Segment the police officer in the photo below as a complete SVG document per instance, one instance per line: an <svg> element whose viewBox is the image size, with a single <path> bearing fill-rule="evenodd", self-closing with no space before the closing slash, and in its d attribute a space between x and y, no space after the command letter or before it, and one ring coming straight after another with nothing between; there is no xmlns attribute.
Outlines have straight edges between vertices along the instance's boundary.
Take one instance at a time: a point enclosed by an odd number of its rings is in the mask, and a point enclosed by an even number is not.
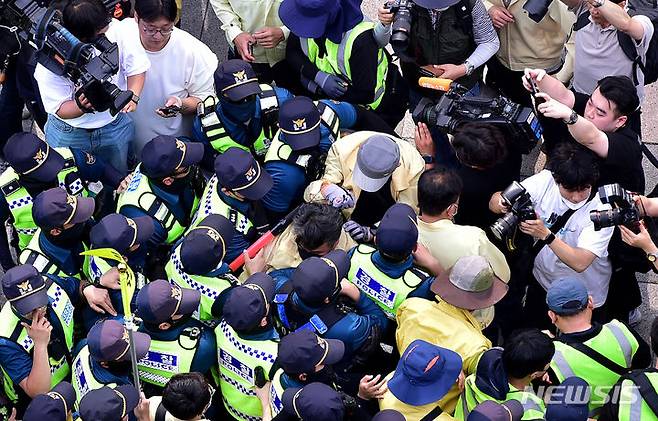
<svg viewBox="0 0 658 421"><path fill-rule="evenodd" d="M195 187L200 190L196 184L200 183L197 165L203 157L203 146L196 143L186 142L170 136L157 136L145 145L141 155L142 161L134 171L128 188L118 197L117 212L132 218L147 215L154 219L155 232L150 242L155 245L165 244L170 245L180 238L190 223L192 217L198 206L198 199Z"/></svg>
<svg viewBox="0 0 658 421"><path fill-rule="evenodd" d="M74 410L75 398L75 392L71 384L65 381L62 381L51 389L49 392L36 396L28 406L23 417L23 421L41 421L47 416L49 420L58 421L66 421L70 419Z"/></svg>
<svg viewBox="0 0 658 421"><path fill-rule="evenodd" d="M77 282L71 278L60 278L48 275L41 275L32 265L19 265L6 272L2 279L2 291L7 300L0 313L0 369L4 377L4 393L15 405L20 418L30 399L41 393L45 393L70 375L71 368L69 363L73 346L73 338L74 324L73 315L79 295Z"/></svg>
<svg viewBox="0 0 658 421"><path fill-rule="evenodd" d="M99 389L105 386L112 388L124 385L132 384L130 353L129 346L135 347L136 357L139 361L145 357L149 350L151 340L148 334L134 331L132 344L130 343L129 334L124 325L116 320L106 320L94 325L88 334L86 339L80 342L78 352L73 361L72 384L76 392L76 404L80 406L80 401L89 391Z"/></svg>
<svg viewBox="0 0 658 421"><path fill-rule="evenodd" d="M264 84L260 84L250 64L242 60L232 59L220 64L214 74L215 86L217 97L209 97L199 104L194 125L194 135L197 140L208 145L213 157L218 153L223 153L230 148L236 147L251 152L259 159L263 159L277 128L277 116L280 106L294 96L285 89Z"/></svg>
<svg viewBox="0 0 658 421"><path fill-rule="evenodd" d="M274 327L271 311L272 301L274 297L274 281L269 275L259 272L250 276L244 284L231 290L221 312L219 303L213 309L219 316L223 315L223 319L215 330L218 348L219 380L225 407L229 414L238 420L249 421L263 416L261 404L254 391L254 387L261 387L270 380L269 375L277 355L279 336Z"/></svg>
<svg viewBox="0 0 658 421"><path fill-rule="evenodd" d="M333 389L328 385L318 382L314 382L306 385L301 388L290 388L284 391L282 399L283 407L283 412L276 417L277 421L292 421L303 420L326 421L355 420L366 421L371 419L371 415L358 404L356 400L344 394Z"/></svg>
<svg viewBox="0 0 658 421"><path fill-rule="evenodd" d="M127 420L132 416L133 412L137 415L139 410L137 408L140 403L140 393L132 384L127 384L114 387L104 386L89 392L80 402L80 407L79 414L82 421L101 420L105 421L114 420ZM143 414L146 416L137 416L134 419L141 421L148 419L148 414Z"/></svg>
<svg viewBox="0 0 658 421"><path fill-rule="evenodd" d="M264 171L249 152L238 148L231 148L216 157L214 165L215 174L208 182L203 193L199 210L191 226L195 226L209 214L218 214L223 216L233 223L238 233L226 245L226 253L225 260L231 261L246 249L260 235L264 234L269 228L268 218L261 200L272 187L272 177Z"/></svg>
<svg viewBox="0 0 658 421"><path fill-rule="evenodd" d="M173 249L165 269L168 279L182 288L189 288L197 290L201 295L197 318L205 322L210 322L221 318L221 313L215 318L212 313L213 305L226 289L239 284L238 279L230 273L228 266L224 261L227 246L236 233L234 225L222 215L210 214L204 218L193 228L189 230L178 244Z"/></svg>
<svg viewBox="0 0 658 421"><path fill-rule="evenodd" d="M4 221L10 219L17 234L19 250L23 250L28 244L37 228L32 216L32 208L33 198L46 189L60 186L73 196L81 195L88 196L87 185L91 182L100 181L113 189L121 188L122 175L110 165L105 163L100 159L80 150L65 148L51 148L48 144L31 133L17 133L10 137L3 149L4 155L9 166L0 176L0 193L4 199L0 201L0 220ZM5 270L12 268L13 264L7 243L5 230L0 230L0 262Z"/></svg>
<svg viewBox="0 0 658 421"><path fill-rule="evenodd" d="M284 278L277 279L277 294L275 298L278 320L286 331L295 331L299 329L310 329L325 338L340 339L345 343L345 362L350 361L357 356L363 358L379 346L380 337L388 322L386 316L376 304L351 284L342 280L348 275L350 263L346 253L340 249L330 252L323 257L311 257L303 261L293 273L289 281Z"/></svg>

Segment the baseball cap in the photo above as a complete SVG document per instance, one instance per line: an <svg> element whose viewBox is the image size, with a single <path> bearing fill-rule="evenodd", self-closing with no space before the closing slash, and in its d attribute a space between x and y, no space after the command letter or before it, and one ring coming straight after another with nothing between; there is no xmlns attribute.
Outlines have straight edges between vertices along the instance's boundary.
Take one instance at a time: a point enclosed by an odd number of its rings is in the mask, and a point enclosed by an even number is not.
<svg viewBox="0 0 658 421"><path fill-rule="evenodd" d="M83 421L120 421L137 407L140 400L140 395L138 390L131 384L117 386L114 388L104 386L99 389L91 390L84 395L81 400L79 413Z"/></svg>
<svg viewBox="0 0 658 421"><path fill-rule="evenodd" d="M545 421L561 421L565 420L574 421L584 421L588 420L589 409L588 404L590 400L590 388L588 383L583 378L573 376L565 379L553 393L549 402L546 406Z"/></svg>
<svg viewBox="0 0 658 421"><path fill-rule="evenodd" d="M136 301L137 310L137 314L146 322L159 324L170 320L173 315L186 315L191 314L198 309L200 298L200 292L194 289L182 288L165 280L160 279L146 284L138 293Z"/></svg>
<svg viewBox="0 0 658 421"><path fill-rule="evenodd" d="M377 230L375 238L375 242L379 251L385 254L393 255L397 256L410 254L414 249L418 241L418 232L416 212L407 204L399 203L393 205L387 210L382 218Z"/></svg>
<svg viewBox="0 0 658 421"><path fill-rule="evenodd" d="M3 149L4 157L11 167L20 175L28 175L32 178L46 181L55 179L57 175L64 167L65 163L65 159L47 143L32 133L24 132L13 134L8 140Z"/></svg>
<svg viewBox="0 0 658 421"><path fill-rule="evenodd" d="M317 382L313 382L308 384L301 388L289 388L284 391L281 399L284 412L292 416L303 420L324 421L329 421L342 420L344 415L345 409L341 396L336 390L325 384Z"/></svg>
<svg viewBox="0 0 658 421"><path fill-rule="evenodd" d="M259 94L262 92L256 75L252 67L248 62L238 59L231 59L220 64L214 74L215 87L217 95L221 97L225 97L234 102L239 101L251 95Z"/></svg>
<svg viewBox="0 0 658 421"><path fill-rule="evenodd" d="M203 219L185 235L181 244L180 251L180 259L185 273L193 275L205 275L217 268L222 262L225 256L227 246L231 241L236 232L235 225L222 215L216 214L210 214Z"/></svg>
<svg viewBox="0 0 658 421"><path fill-rule="evenodd" d="M279 125L282 135L282 139L295 151L306 149L319 145L321 136L320 129L320 114L315 104L310 98L300 96L292 99L284 103L279 110Z"/></svg>
<svg viewBox="0 0 658 421"><path fill-rule="evenodd" d="M442 398L455 383L462 369L462 359L456 352L437 346L423 340L417 339L410 344L401 357L394 373L388 383L388 388L397 399L409 405L416 406L425 405L437 401Z"/></svg>
<svg viewBox="0 0 658 421"><path fill-rule="evenodd" d="M345 345L341 340L320 338L313 331L302 329L291 333L281 338L278 349L277 361L286 373L291 373L295 374L304 373L311 373L315 372L315 367L321 364L326 365L332 365L338 363L343 357L345 350Z"/></svg>
<svg viewBox="0 0 658 421"><path fill-rule="evenodd" d="M406 421L406 418L399 412L395 410L391 409L386 409L381 411L374 415L371 421Z"/></svg>
<svg viewBox="0 0 658 421"><path fill-rule="evenodd" d="M571 315L577 313L587 307L589 295L587 289L581 280L575 278L564 278L556 281L548 288L546 300L549 309L560 315Z"/></svg>
<svg viewBox="0 0 658 421"><path fill-rule="evenodd" d="M477 405L467 417L467 421L520 421L524 413L523 405L517 400L511 400L501 403L489 400L487 400Z"/></svg>
<svg viewBox="0 0 658 421"><path fill-rule="evenodd" d="M24 264L15 267L7 271L2 278L2 289L4 295L18 313L22 315L26 315L38 308L47 305L49 301L45 282L43 276L32 265Z"/></svg>
<svg viewBox="0 0 658 421"><path fill-rule="evenodd" d="M363 190L369 192L376 192L386 183L394 171L400 165L400 154L399 147L395 141L388 136L381 134L375 134L366 140L358 149L356 163L352 176L353 183Z"/></svg>
<svg viewBox="0 0 658 421"><path fill-rule="evenodd" d="M273 186L273 182L271 177L267 172L263 171L258 163L249 152L239 148L230 148L225 152L217 156L214 163L214 169L220 184L224 187L243 196L249 200L259 200L267 194Z"/></svg>
<svg viewBox="0 0 658 421"><path fill-rule="evenodd" d="M266 317L269 312L270 304L274 298L275 290L275 285L272 277L262 272L258 272L250 276L245 283L233 289L230 293L223 307L223 316L227 323L234 329L238 331L243 331L258 327L263 317Z"/></svg>
<svg viewBox="0 0 658 421"><path fill-rule="evenodd" d="M141 156L142 162L140 168L142 173L151 178L161 178L172 176L177 169L191 166L198 163L202 160L204 153L204 148L203 144L195 142L186 142L172 136L164 135L159 135L152 139L144 146Z"/></svg>
<svg viewBox="0 0 658 421"><path fill-rule="evenodd" d="M350 260L344 250L335 250L322 257L318 257L314 256L306 259L300 263L291 276L292 287L295 292L303 302L311 306L321 304L326 298L331 297L341 288L341 280L347 276L350 268Z"/></svg>
<svg viewBox="0 0 658 421"><path fill-rule="evenodd" d="M30 403L25 412L23 417L23 421L42 421L46 419L49 421L67 421L67 416L69 411L74 411L74 406L76 399L76 394L72 385L68 382L62 381L46 393L37 395Z"/></svg>
<svg viewBox="0 0 658 421"><path fill-rule="evenodd" d="M63 188L55 187L40 193L34 200L32 212L33 218L36 224L43 229L48 229L58 227L62 227L67 224L71 223L75 224L85 222L91 218L95 209L95 203L93 198L69 195Z"/></svg>
<svg viewBox="0 0 658 421"><path fill-rule="evenodd" d="M116 320L109 319L96 324L91 328L87 336L89 351L91 356L98 361L126 361L130 360L129 344L129 333L123 324ZM137 358L142 359L147 353L149 349L151 340L150 335L140 332L133 332L134 344Z"/></svg>
<svg viewBox="0 0 658 421"><path fill-rule="evenodd" d="M146 216L129 218L117 213L113 213L106 216L91 229L90 234L90 239L92 248L112 248L123 254L127 253L131 247L137 244L142 244L150 239L154 231L154 225L150 216Z"/></svg>
<svg viewBox="0 0 658 421"><path fill-rule="evenodd" d="M468 310L479 310L490 306L501 300L507 292L508 288L506 283L496 276L487 259L481 256L473 255L460 257L448 272L446 271L435 279L431 286L431 291L435 293L448 303L460 308Z"/></svg>

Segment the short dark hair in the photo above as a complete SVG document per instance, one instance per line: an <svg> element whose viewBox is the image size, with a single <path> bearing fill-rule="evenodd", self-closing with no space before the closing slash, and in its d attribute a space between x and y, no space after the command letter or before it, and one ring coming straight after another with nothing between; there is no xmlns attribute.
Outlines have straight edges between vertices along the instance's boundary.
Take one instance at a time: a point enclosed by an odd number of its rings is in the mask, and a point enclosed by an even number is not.
<svg viewBox="0 0 658 421"><path fill-rule="evenodd" d="M626 76L608 76L599 80L597 86L602 96L615 105L615 117L628 116L637 110L640 104L639 98L634 84L630 78Z"/></svg>
<svg viewBox="0 0 658 421"><path fill-rule="evenodd" d="M468 166L483 169L488 169L503 161L507 154L507 143L503 132L498 128L490 124L485 124L473 122L460 125L453 135L452 146L459 161Z"/></svg>
<svg viewBox="0 0 658 421"><path fill-rule="evenodd" d="M312 203L302 204L293 221L293 231L298 245L309 251L316 249L324 244L333 244L337 242L340 237L344 220L340 210L330 205Z"/></svg>
<svg viewBox="0 0 658 421"><path fill-rule="evenodd" d="M594 187L599 179L599 158L594 155L594 153L582 146L571 141L567 141L557 145L552 152L548 160L547 167L552 173L556 183L561 185L568 190L583 190L589 187Z"/></svg>
<svg viewBox="0 0 658 421"><path fill-rule="evenodd" d="M650 335L650 342L651 348L654 354L658 356L658 315L653 321L651 326Z"/></svg>
<svg viewBox="0 0 658 421"><path fill-rule="evenodd" d="M175 0L137 0L135 3L135 11L140 19L150 22L154 21L161 17L175 23L177 16L177 6Z"/></svg>
<svg viewBox="0 0 658 421"><path fill-rule="evenodd" d="M461 179L455 171L444 167L438 167L424 172L419 179L418 186L418 195L419 209L421 214L432 216L437 216L443 212L453 203L457 201L461 193L463 185Z"/></svg>
<svg viewBox="0 0 658 421"><path fill-rule="evenodd" d="M62 20L63 26L82 42L90 42L96 38L98 32L107 26L111 20L110 14L101 0L70 0L72 1L58 3L57 6L62 12Z"/></svg>
<svg viewBox="0 0 658 421"><path fill-rule="evenodd" d="M505 345L502 356L506 373L511 377L517 379L521 379L535 372L542 371L551 360L555 351L555 347L551 338L537 329L527 329L514 331L508 339Z"/></svg>
<svg viewBox="0 0 658 421"><path fill-rule="evenodd" d="M203 375L197 372L191 372L174 375L165 386L162 395L162 403L165 409L173 416L180 419L190 419L200 415L209 403L211 398L209 385Z"/></svg>

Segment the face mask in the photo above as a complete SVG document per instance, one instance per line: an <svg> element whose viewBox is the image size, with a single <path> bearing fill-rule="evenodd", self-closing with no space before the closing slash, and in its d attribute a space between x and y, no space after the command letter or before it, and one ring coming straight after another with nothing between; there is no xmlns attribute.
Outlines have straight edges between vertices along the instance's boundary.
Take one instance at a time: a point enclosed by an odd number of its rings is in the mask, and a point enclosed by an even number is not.
<svg viewBox="0 0 658 421"><path fill-rule="evenodd" d="M127 361L111 361L107 362L108 367L107 370L114 374L118 376L126 376L130 374L132 369L131 361L129 360Z"/></svg>
<svg viewBox="0 0 658 421"><path fill-rule="evenodd" d="M336 375L333 367L329 366L325 366L322 370L307 375L306 385L307 384L315 382L319 382L330 386L334 383L336 379Z"/></svg>
<svg viewBox="0 0 658 421"><path fill-rule="evenodd" d="M85 239L87 231L87 222L77 224L70 228L64 230L58 235L54 236L47 232L45 232L46 237L54 244L65 248L72 247L76 245L80 242Z"/></svg>
<svg viewBox="0 0 658 421"><path fill-rule="evenodd" d="M322 256L313 252L311 252L305 249L299 245L297 245L298 252L303 261L311 257L322 257Z"/></svg>
<svg viewBox="0 0 658 421"><path fill-rule="evenodd" d="M493 306L482 309L476 310L471 311L471 313L474 317L480 324L482 329L483 329L489 326L493 320L495 314L495 310Z"/></svg>
<svg viewBox="0 0 658 421"><path fill-rule="evenodd" d="M58 180L56 176L53 180L46 181L39 179L32 178L28 175L21 175L20 178L20 182L28 191L37 192L41 192L53 188L58 187Z"/></svg>
<svg viewBox="0 0 658 421"><path fill-rule="evenodd" d="M562 198L563 203L570 209L575 210L576 210L583 206L587 201L587 198L579 202L575 203L570 201L563 197Z"/></svg>
<svg viewBox="0 0 658 421"><path fill-rule="evenodd" d="M243 104L239 104L233 103L226 101L222 101L222 110L233 119L241 123L245 123L249 120L254 117L256 102L255 97L254 100Z"/></svg>

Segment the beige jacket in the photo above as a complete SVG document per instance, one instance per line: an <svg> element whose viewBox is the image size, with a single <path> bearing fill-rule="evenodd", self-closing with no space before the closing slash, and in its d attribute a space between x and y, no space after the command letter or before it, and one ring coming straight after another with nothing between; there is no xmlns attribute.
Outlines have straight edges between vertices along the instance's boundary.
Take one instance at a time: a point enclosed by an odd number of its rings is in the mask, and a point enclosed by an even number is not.
<svg viewBox="0 0 658 421"><path fill-rule="evenodd" d="M356 200L362 190L352 182L352 175L356 162L357 153L360 145L373 135L382 134L370 131L359 131L343 137L334 143L328 153L324 174L321 179L310 183L304 193L304 201L309 202L327 203L320 191L323 184L337 184L352 192ZM417 188L418 180L425 167L425 163L421 155L412 144L404 140L390 136L398 145L400 150L400 164L391 177L391 191L393 199L397 202L406 203L418 211ZM348 218L354 208L342 210Z"/></svg>

